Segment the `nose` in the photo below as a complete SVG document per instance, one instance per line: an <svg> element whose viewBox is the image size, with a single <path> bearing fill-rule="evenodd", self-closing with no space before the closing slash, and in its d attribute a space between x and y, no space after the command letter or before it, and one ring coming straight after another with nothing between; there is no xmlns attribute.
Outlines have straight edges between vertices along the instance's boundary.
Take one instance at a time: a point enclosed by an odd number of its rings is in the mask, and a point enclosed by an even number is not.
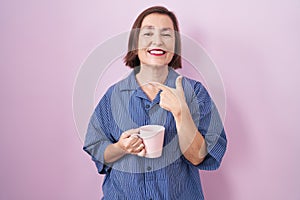
<svg viewBox="0 0 300 200"><path fill-rule="evenodd" d="M163 42L160 34L159 33L155 33L157 34L154 34L153 41L152 42L153 44L158 46L162 45Z"/></svg>

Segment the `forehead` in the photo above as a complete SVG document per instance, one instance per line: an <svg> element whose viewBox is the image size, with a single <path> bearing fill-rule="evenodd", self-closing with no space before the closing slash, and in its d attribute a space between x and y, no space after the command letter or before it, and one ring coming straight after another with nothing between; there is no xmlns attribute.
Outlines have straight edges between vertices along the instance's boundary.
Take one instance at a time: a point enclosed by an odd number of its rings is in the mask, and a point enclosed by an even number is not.
<svg viewBox="0 0 300 200"><path fill-rule="evenodd" d="M174 30L173 22L169 16L164 14L154 13L151 14L146 16L143 20L141 26L141 28L148 27L152 27L160 29L170 29Z"/></svg>

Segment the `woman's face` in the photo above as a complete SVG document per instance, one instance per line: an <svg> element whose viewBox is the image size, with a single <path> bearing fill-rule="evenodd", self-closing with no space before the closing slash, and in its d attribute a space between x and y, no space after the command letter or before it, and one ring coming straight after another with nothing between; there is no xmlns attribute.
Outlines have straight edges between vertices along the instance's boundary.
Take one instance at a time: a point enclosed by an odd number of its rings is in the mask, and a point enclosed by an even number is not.
<svg viewBox="0 0 300 200"><path fill-rule="evenodd" d="M144 19L141 26L138 43L138 56L140 60L141 66L145 65L152 66L167 66L173 58L175 46L175 34L174 30L173 23L170 17L166 15L156 13L152 13L154 14L147 15Z"/></svg>

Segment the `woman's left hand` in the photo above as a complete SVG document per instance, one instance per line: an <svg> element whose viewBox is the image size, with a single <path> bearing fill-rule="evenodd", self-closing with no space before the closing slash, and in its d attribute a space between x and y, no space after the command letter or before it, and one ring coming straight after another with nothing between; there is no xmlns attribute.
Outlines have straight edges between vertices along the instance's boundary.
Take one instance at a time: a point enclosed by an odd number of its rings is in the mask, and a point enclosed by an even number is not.
<svg viewBox="0 0 300 200"><path fill-rule="evenodd" d="M151 82L150 84L163 91L160 94L160 107L161 107L166 110L171 112L174 116L176 116L180 115L182 110L183 106L186 106L186 102L184 92L182 85L182 76L178 76L176 80L176 88L171 88L167 86L157 82Z"/></svg>

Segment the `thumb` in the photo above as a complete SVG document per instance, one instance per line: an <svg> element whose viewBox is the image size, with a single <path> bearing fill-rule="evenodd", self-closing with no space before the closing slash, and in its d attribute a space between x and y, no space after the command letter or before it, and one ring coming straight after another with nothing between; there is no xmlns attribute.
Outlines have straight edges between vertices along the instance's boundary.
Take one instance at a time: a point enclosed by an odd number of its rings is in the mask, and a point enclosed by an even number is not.
<svg viewBox="0 0 300 200"><path fill-rule="evenodd" d="M125 131L128 132L126 133L130 135L137 134L138 134L140 130L140 128L134 128L136 129L132 129Z"/></svg>
<svg viewBox="0 0 300 200"><path fill-rule="evenodd" d="M183 92L182 79L184 78L182 76L178 76L176 80L176 90L178 90L182 92Z"/></svg>
<svg viewBox="0 0 300 200"><path fill-rule="evenodd" d="M122 135L124 138L128 138L132 135L137 135L139 132L139 128L135 128L137 129L130 129L124 132Z"/></svg>

